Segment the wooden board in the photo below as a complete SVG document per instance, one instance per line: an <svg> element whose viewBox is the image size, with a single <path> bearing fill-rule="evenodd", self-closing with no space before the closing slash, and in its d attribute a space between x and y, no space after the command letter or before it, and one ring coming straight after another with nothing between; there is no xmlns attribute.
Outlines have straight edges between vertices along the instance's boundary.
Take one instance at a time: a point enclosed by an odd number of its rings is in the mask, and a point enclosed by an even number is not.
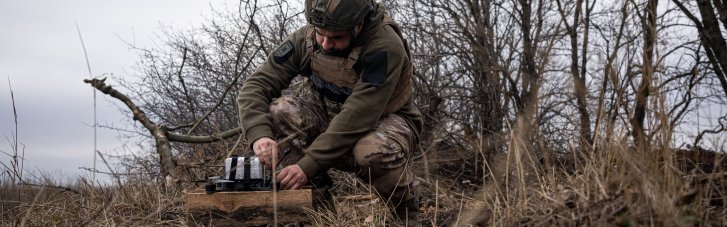
<svg viewBox="0 0 727 227"><path fill-rule="evenodd" d="M206 194L204 190L196 190L186 193L186 208L194 223L206 225L211 224L217 226L236 226L272 224L274 221L273 216L273 192L269 191L227 192L218 192L211 194ZM278 223L294 223L307 221L307 216L306 211L312 210L312 198L311 189L302 189L298 190L283 190L277 192Z"/></svg>

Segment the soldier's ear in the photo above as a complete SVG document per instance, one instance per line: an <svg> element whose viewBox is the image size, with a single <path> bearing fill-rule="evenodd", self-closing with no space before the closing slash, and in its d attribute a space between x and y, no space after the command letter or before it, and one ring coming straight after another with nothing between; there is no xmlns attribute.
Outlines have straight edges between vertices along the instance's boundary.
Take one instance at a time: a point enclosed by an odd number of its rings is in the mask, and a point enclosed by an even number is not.
<svg viewBox="0 0 727 227"><path fill-rule="evenodd" d="M360 33L363 28L364 22L363 18L359 23L355 25L353 29L354 29L355 34L356 34Z"/></svg>

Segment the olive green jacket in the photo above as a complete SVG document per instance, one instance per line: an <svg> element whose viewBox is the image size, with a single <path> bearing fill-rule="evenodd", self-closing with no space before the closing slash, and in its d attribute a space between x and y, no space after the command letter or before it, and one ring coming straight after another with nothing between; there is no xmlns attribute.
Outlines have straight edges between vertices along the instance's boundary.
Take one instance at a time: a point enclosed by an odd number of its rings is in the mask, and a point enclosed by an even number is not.
<svg viewBox="0 0 727 227"><path fill-rule="evenodd" d="M339 163L347 156L357 141L372 130L384 113L384 109L402 73L412 63L406 53L403 42L390 26L380 26L384 15L384 7L377 3L376 10L365 20L364 27L353 42L352 46L363 46L357 65L360 78L343 104L340 112L331 121L327 130L317 137L305 151L305 156L297 163L309 178L322 170L326 170ZM248 141L252 143L262 137L274 138L272 131L272 117L269 111L269 105L273 99L281 96L281 91L289 86L293 78L298 75L310 76L310 54L306 48L306 26L291 34L266 61L244 83L237 100L242 128ZM403 117L418 138L422 128L421 112L412 104L411 97L408 103L394 113ZM372 56L381 61L382 52L385 60L376 64L366 64ZM376 75L366 72L379 72Z"/></svg>

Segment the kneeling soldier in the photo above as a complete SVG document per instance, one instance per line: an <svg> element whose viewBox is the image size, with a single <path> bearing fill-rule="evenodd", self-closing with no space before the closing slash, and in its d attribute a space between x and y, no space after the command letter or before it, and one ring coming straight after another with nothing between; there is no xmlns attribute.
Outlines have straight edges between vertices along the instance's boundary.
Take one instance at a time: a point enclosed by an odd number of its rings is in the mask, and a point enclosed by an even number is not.
<svg viewBox="0 0 727 227"><path fill-rule="evenodd" d="M314 197L319 203L329 196L326 189L332 184L325 171L332 168L354 173L366 183L370 182L382 199L388 203L398 218L416 224L419 204L416 190L418 183L408 166L412 153L418 146L418 139L422 126L421 114L412 102L412 88L413 64L409 50L398 26L387 14L383 6L370 0L306 0L305 13L308 24L291 34L245 82L238 97L238 103L242 125L247 140L252 142L252 149L266 166L271 167L276 161L272 159L274 153L283 158L284 167L277 176L283 189L297 189L309 183L319 190ZM306 81L295 95L281 96L296 75L304 76Z"/></svg>

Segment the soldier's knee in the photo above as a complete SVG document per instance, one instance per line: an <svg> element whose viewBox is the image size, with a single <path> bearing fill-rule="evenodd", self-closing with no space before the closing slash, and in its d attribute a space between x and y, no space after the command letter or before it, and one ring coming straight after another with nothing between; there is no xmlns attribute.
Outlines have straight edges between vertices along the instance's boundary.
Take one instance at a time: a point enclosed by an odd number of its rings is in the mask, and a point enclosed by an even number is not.
<svg viewBox="0 0 727 227"><path fill-rule="evenodd" d="M298 100L293 97L287 96L282 96L271 103L270 108L270 112L272 116L274 124L279 125L281 124L286 125L299 126L303 123L303 119L301 111L301 106Z"/></svg>
<svg viewBox="0 0 727 227"><path fill-rule="evenodd" d="M370 173L361 173L367 175L378 176L402 167L406 164L406 160L405 153L402 149L402 145L398 142L384 135L380 132L372 132L358 141L353 148L353 152L356 164L359 168Z"/></svg>
<svg viewBox="0 0 727 227"><path fill-rule="evenodd" d="M283 96L273 101L270 106L270 113L274 116L283 116L288 115L294 112L296 112L296 107L294 98L289 96Z"/></svg>

